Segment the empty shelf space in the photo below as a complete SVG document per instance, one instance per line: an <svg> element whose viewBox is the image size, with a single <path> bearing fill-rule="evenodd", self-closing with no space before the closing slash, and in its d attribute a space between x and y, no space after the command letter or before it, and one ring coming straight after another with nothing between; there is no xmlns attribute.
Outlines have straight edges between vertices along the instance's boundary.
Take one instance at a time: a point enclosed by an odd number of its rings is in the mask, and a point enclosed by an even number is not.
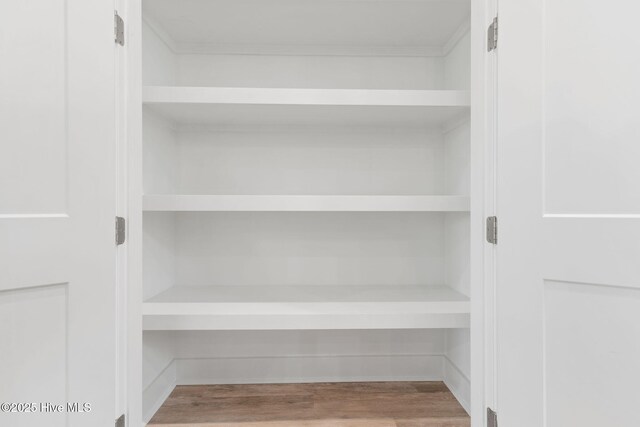
<svg viewBox="0 0 640 427"><path fill-rule="evenodd" d="M143 201L143 210L148 211L250 211L298 211L321 212L452 212L469 211L470 203L469 196L409 196L367 195L330 196L318 195L145 195Z"/></svg>
<svg viewBox="0 0 640 427"><path fill-rule="evenodd" d="M467 297L447 287L417 286L399 286L221 286L199 287L174 287L146 301L143 306L143 325L145 330L260 330L283 329L295 330L306 329L395 329L418 328L463 328L469 325L469 301Z"/></svg>
<svg viewBox="0 0 640 427"><path fill-rule="evenodd" d="M469 26L470 5L468 1L372 1L262 0L223 1L201 0L182 1L177 0L155 0L143 2L143 14L148 24L153 26L173 51L181 53L256 54L289 55L400 55L439 56L447 53Z"/></svg>

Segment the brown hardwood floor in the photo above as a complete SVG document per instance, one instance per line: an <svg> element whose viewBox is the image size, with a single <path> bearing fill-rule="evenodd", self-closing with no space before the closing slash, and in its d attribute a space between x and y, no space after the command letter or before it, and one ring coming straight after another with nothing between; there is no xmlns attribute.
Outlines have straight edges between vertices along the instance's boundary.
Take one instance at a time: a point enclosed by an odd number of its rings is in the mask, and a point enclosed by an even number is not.
<svg viewBox="0 0 640 427"><path fill-rule="evenodd" d="M149 425L155 427L470 427L470 419L464 410L442 382L368 382L364 383L326 383L178 386L154 416Z"/></svg>

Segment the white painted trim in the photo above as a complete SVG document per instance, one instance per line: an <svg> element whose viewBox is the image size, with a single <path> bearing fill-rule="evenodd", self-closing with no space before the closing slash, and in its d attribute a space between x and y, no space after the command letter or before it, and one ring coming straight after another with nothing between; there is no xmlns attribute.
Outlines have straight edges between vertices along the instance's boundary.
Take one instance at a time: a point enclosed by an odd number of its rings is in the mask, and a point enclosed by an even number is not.
<svg viewBox="0 0 640 427"><path fill-rule="evenodd" d="M471 238L470 242L471 256L470 273L471 281L470 285L471 317L470 337L471 341L470 376L473 380L470 385L470 404L471 427L484 427L486 423L486 406L495 403L491 397L493 391L492 370L494 354L491 350L493 343L493 292L490 284L495 247L485 241L485 217L495 214L493 199L495 189L493 180L494 168L491 157L490 139L492 131L489 122L491 110L489 102L494 100L489 92L491 77L488 66L490 57L486 49L486 30L496 11L496 0L472 0L471 5L470 35L471 51L471 213Z"/></svg>
<svg viewBox="0 0 640 427"><path fill-rule="evenodd" d="M128 189L127 212L128 225L127 246L127 293L126 297L127 309L127 415L130 425L138 425L143 422L142 355L142 289L142 166L142 80L142 0L126 0L127 21L126 30L126 85L127 89L126 106L127 113L126 136L128 150L127 157L127 185Z"/></svg>
<svg viewBox="0 0 640 427"><path fill-rule="evenodd" d="M145 424L149 422L153 416L166 400L177 385L177 375L176 360L172 360L147 387L143 390L143 421Z"/></svg>
<svg viewBox="0 0 640 427"><path fill-rule="evenodd" d="M443 373L443 380L445 384L460 403L467 413L471 415L471 384L470 380L460 369L454 362L445 355L443 355L444 362Z"/></svg>
<svg viewBox="0 0 640 427"><path fill-rule="evenodd" d="M128 52L116 45L115 52L116 69L115 67L116 128L116 215L127 218L128 214L129 191L128 184L128 166L127 161L129 153L127 142L128 120L128 109L127 100L129 96L127 84L129 71L127 66ZM129 356L127 352L129 338L127 297L128 291L128 247L126 243L116 247L116 346L115 350L116 358L116 409L115 414L116 418L126 413L129 405L127 394L128 386L128 364ZM128 12L126 0L114 0L114 6L119 15L127 22L128 18Z"/></svg>

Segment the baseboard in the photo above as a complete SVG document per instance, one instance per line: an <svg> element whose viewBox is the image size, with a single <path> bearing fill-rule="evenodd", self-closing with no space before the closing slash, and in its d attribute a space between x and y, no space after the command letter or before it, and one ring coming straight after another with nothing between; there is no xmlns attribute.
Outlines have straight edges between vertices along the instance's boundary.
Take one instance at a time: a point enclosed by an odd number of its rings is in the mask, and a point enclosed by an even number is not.
<svg viewBox="0 0 640 427"><path fill-rule="evenodd" d="M143 420L145 425L149 422L155 413L162 405L171 393L177 384L176 377L176 361L172 360L161 372L148 387L145 388L143 392Z"/></svg>
<svg viewBox="0 0 640 427"><path fill-rule="evenodd" d="M176 359L177 385L211 384L278 383L374 381L443 381L443 355L415 354L413 355L327 355L272 357Z"/></svg>
<svg viewBox="0 0 640 427"><path fill-rule="evenodd" d="M143 392L143 412L145 424L149 421L177 385L224 384L329 382L382 381L443 381L466 411L470 413L470 381L454 363L444 355L420 354L410 355L312 355L277 357L192 358L174 359Z"/></svg>
<svg viewBox="0 0 640 427"><path fill-rule="evenodd" d="M445 384L456 398L469 415L471 410L470 401L471 392L470 379L446 356L442 356L444 361L443 376L443 380Z"/></svg>

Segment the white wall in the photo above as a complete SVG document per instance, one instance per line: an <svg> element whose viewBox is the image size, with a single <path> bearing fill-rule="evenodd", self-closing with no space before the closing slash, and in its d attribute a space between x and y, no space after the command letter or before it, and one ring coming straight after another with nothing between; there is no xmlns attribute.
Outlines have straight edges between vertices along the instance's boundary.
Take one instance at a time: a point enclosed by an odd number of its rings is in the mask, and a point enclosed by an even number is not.
<svg viewBox="0 0 640 427"><path fill-rule="evenodd" d="M145 194L166 193L174 193L177 189L178 170L176 138L175 132L171 123L150 112L145 109L143 113L143 148L144 152L143 161L143 185Z"/></svg>
<svg viewBox="0 0 640 427"><path fill-rule="evenodd" d="M445 220L445 237L446 281L448 285L464 295L470 296L470 218L469 213L448 213ZM445 368L445 382L468 411L470 407L470 329L452 329L445 332L445 354L447 358ZM470 151L469 138L469 122L467 121L451 130L444 135L447 163L447 188L454 194L469 194L469 155Z"/></svg>
<svg viewBox="0 0 640 427"><path fill-rule="evenodd" d="M408 89L434 89L443 86L443 66L441 58L420 57L330 56L314 56L236 55L205 55L179 54L177 58L177 77L176 84L190 86L270 87L309 88L333 88Z"/></svg>
<svg viewBox="0 0 640 427"><path fill-rule="evenodd" d="M173 52L161 39L156 32L147 22L143 20L142 25L142 78L143 84L150 85L169 85L174 84L177 76L176 56Z"/></svg>
<svg viewBox="0 0 640 427"><path fill-rule="evenodd" d="M250 331L232 332L224 331L212 332L202 331L176 334L178 369L178 380L183 383L215 383L329 381L438 379L441 373L441 355L443 351L444 335L440 330L384 330L346 331Z"/></svg>
<svg viewBox="0 0 640 427"><path fill-rule="evenodd" d="M143 217L143 245L144 249L143 254L143 279L144 283L143 296L145 300L150 298L175 285L176 281L175 265L176 263L176 236L175 213L154 213L145 213Z"/></svg>
<svg viewBox="0 0 640 427"><path fill-rule="evenodd" d="M148 421L155 412L162 404L176 384L176 373L174 361L177 342L171 336L164 332L150 331L143 332L143 368L142 377L143 403L143 419Z"/></svg>
<svg viewBox="0 0 640 427"><path fill-rule="evenodd" d="M440 285L445 281L445 263L443 250L444 220L442 213L405 213L401 214L377 213L180 213L176 221L178 233L175 251L177 258L177 284L188 286L229 285Z"/></svg>
<svg viewBox="0 0 640 427"><path fill-rule="evenodd" d="M439 133L424 131L404 131L400 129L354 130L324 128L312 129L212 131L179 132L177 158L172 160L179 165L177 190L182 194L362 194L396 195L405 194L444 194L443 181L443 152L442 139Z"/></svg>
<svg viewBox="0 0 640 427"><path fill-rule="evenodd" d="M445 222L445 249L447 264L447 284L462 293L470 297L470 218L468 213L453 213L447 215ZM453 194L469 194L470 188L470 124L468 115L451 122L443 136L444 140L446 169L446 189ZM452 329L445 332L445 364L444 381L468 412L470 407L470 329ZM467 33L444 59L445 88L470 88L470 32Z"/></svg>
<svg viewBox="0 0 640 427"><path fill-rule="evenodd" d="M443 89L470 89L470 30L467 30L466 34L462 37L448 55L444 57L443 72Z"/></svg>
<svg viewBox="0 0 640 427"><path fill-rule="evenodd" d="M163 31L160 26L143 21L143 84L151 85L258 87L320 88L419 89L443 89L447 88L468 89L468 84L463 87L456 87L458 80L458 65L464 66L464 49L455 48L447 57L393 56L355 56L307 55L303 56L235 54L231 55L217 55L182 53L174 52L162 39L167 39L166 35L159 36Z"/></svg>

